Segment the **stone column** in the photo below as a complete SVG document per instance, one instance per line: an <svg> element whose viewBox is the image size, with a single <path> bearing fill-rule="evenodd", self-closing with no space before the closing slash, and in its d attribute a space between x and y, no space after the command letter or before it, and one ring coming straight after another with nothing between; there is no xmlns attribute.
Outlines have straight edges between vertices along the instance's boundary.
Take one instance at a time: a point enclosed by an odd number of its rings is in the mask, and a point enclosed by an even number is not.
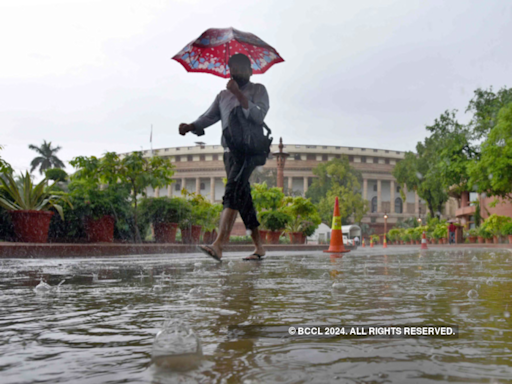
<svg viewBox="0 0 512 384"><path fill-rule="evenodd" d="M157 186L157 188L155 188L154 193L154 197L159 197L160 195L160 190Z"/></svg>
<svg viewBox="0 0 512 384"><path fill-rule="evenodd" d="M196 178L195 189L196 194L200 194L200 178Z"/></svg>
<svg viewBox="0 0 512 384"><path fill-rule="evenodd" d="M288 178L288 193L291 194L293 187L293 179L290 175Z"/></svg>
<svg viewBox="0 0 512 384"><path fill-rule="evenodd" d="M395 183L392 179L390 182L390 213L395 213Z"/></svg>
<svg viewBox="0 0 512 384"><path fill-rule="evenodd" d="M368 183L368 179L363 179L363 200L367 201L367 195Z"/></svg>
<svg viewBox="0 0 512 384"><path fill-rule="evenodd" d="M173 195L173 184L169 184L167 187L167 192L168 192L167 194L170 199Z"/></svg>
<svg viewBox="0 0 512 384"><path fill-rule="evenodd" d="M382 190L381 180L377 180L377 212L382 212L382 192L381 194Z"/></svg>
<svg viewBox="0 0 512 384"><path fill-rule="evenodd" d="M215 179L216 178L212 177L210 179L210 202L213 203L215 202Z"/></svg>
<svg viewBox="0 0 512 384"><path fill-rule="evenodd" d="M303 181L304 191L304 198L305 196L305 195L308 190L308 177L306 177L308 176L304 177Z"/></svg>
<svg viewBox="0 0 512 384"><path fill-rule="evenodd" d="M181 180L181 189L182 191L185 187L186 189L186 180L187 179L183 178ZM181 195L181 190L180 193Z"/></svg>

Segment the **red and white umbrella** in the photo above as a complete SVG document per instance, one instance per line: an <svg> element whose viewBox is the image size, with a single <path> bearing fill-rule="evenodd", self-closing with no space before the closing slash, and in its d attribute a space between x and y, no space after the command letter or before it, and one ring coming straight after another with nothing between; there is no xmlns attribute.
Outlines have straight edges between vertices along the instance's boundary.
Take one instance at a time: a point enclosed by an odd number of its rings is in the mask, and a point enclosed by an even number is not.
<svg viewBox="0 0 512 384"><path fill-rule="evenodd" d="M237 53L242 53L250 58L253 74L263 74L273 65L284 61L275 49L253 34L237 30L231 27L223 29L208 29L198 38L191 42L172 58L182 64L188 72L198 72L209 73L224 78L230 78L230 73L228 65L228 61L231 56Z"/></svg>

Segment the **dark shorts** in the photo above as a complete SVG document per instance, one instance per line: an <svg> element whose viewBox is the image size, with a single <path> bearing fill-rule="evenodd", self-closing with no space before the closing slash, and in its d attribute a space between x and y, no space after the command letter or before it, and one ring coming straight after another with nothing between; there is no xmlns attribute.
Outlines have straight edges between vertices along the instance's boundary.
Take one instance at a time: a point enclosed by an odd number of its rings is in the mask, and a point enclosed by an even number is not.
<svg viewBox="0 0 512 384"><path fill-rule="evenodd" d="M252 229L257 228L260 224L257 219L256 212L254 208L251 193L249 178L256 167L255 163L258 163L253 159L249 158L245 160L242 158L238 158L229 152L224 152L224 163L227 176L227 183L225 189L225 193L223 197L223 204L224 208L230 208L238 211L244 223L246 229Z"/></svg>

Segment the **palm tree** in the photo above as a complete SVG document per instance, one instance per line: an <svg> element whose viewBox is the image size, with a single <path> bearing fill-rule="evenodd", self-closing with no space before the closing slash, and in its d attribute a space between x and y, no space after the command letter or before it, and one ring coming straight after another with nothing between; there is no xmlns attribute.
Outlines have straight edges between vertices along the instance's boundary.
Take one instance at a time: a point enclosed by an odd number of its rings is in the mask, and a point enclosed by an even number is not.
<svg viewBox="0 0 512 384"><path fill-rule="evenodd" d="M30 172L33 172L38 166L41 175L46 169L53 168L64 168L65 166L63 162L55 155L62 147L59 146L52 148L51 143L44 140L43 144L39 147L33 145L29 145L29 149L34 150L41 155L34 158L31 163L31 168Z"/></svg>

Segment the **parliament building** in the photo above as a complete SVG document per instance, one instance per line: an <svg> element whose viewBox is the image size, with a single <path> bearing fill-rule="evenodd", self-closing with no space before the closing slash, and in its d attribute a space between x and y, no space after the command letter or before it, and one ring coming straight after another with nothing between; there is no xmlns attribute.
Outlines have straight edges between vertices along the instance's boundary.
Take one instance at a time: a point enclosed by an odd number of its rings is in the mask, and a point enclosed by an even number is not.
<svg viewBox="0 0 512 384"><path fill-rule="evenodd" d="M392 172L396 164L404 158L404 152L393 150L321 145L285 144L282 150L288 154L283 171L283 190L287 194L304 196L315 177L312 171L318 164L344 155L348 157L350 165L361 172L363 178L361 191L362 195L369 203L369 212L362 218L362 223L367 223L378 233L384 233L384 214L388 215L387 224L389 230L397 221L412 217L425 219L427 208L425 202L421 200L415 191L405 191L406 200L402 199L400 191ZM194 146L165 148L153 150L153 154L169 158L175 167L174 182L167 187L154 190L150 188L146 191L149 197L168 196L179 196L182 187L191 192L197 192L214 202L221 202L224 191L224 184L223 180L226 176L223 163L223 147L219 145L206 145L198 143ZM261 172L255 171L251 180L261 181L266 180L270 186L276 186L277 165L276 156L271 156ZM454 217L458 202L452 198L446 203L443 217ZM279 152L278 144L273 144L271 152ZM243 224L234 228L243 235ZM144 156L152 156L151 151L145 150Z"/></svg>

